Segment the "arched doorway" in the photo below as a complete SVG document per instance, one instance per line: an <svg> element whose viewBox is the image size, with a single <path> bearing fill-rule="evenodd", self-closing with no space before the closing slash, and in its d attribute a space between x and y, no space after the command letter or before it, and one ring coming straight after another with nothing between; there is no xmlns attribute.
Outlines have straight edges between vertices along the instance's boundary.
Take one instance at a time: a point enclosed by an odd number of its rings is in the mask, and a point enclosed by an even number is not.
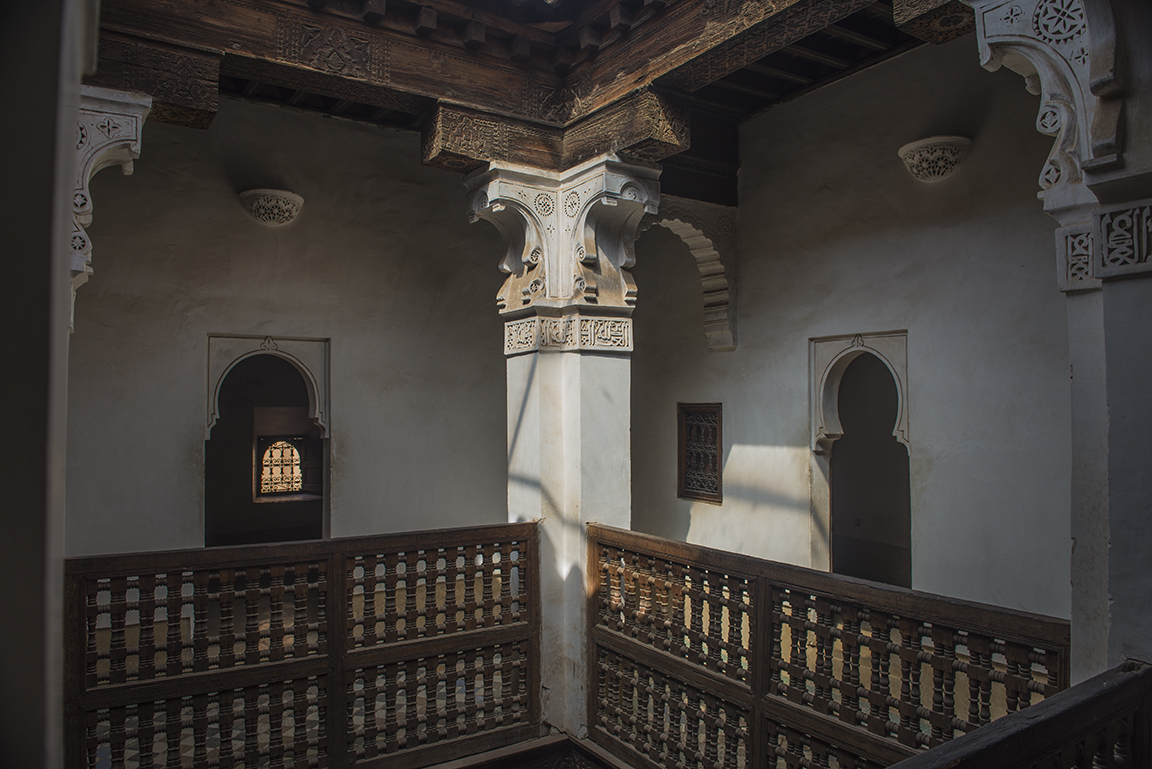
<svg viewBox="0 0 1152 769"><path fill-rule="evenodd" d="M309 418L309 392L303 377L293 364L278 355L260 354L243 359L227 373L218 393L218 418L205 449L205 546L216 546L320 538L323 532L324 500L324 442L320 438L320 431Z"/></svg>
<svg viewBox="0 0 1152 769"><path fill-rule="evenodd" d="M911 588L911 525L909 459L907 448L893 436L899 412L899 397L896 383L884 362L871 353L863 353L854 358L843 372L837 394L837 408L843 435L832 445L829 474L830 491L832 571L838 573Z"/></svg>

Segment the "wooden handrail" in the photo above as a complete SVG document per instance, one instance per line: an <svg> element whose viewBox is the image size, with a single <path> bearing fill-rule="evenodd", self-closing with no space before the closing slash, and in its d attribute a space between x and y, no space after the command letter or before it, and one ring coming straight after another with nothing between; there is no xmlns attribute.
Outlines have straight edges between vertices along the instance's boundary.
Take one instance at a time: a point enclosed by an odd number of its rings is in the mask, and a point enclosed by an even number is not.
<svg viewBox="0 0 1152 769"><path fill-rule="evenodd" d="M215 761L221 766L289 765L417 767L534 738L541 733L538 526L532 522L304 542L80 557L66 560L65 638L68 766L91 766L110 759L114 765L177 765Z"/></svg>
<svg viewBox="0 0 1152 769"><path fill-rule="evenodd" d="M646 766L737 766L746 756L749 769L774 766L781 756L789 766L820 765L834 756L841 765L885 766L968 733L1004 714L1028 708L1068 686L1069 623L1065 620L909 590L590 523L589 721L592 738L624 759Z"/></svg>
<svg viewBox="0 0 1152 769"><path fill-rule="evenodd" d="M1150 766L1152 754L1152 666L1138 661L1130 661L1053 696L1023 711L1011 714L969 734L894 765L891 769L1028 769L1034 766L1104 766L1113 769ZM1082 764L1074 761L1077 756L1087 757Z"/></svg>

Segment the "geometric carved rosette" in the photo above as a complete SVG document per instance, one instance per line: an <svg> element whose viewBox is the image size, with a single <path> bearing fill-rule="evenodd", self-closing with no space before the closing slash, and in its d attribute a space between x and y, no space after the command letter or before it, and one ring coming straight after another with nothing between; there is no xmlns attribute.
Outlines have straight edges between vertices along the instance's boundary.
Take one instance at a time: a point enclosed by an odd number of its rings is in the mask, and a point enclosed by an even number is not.
<svg viewBox="0 0 1152 769"><path fill-rule="evenodd" d="M501 313L507 317L523 317L536 309L576 306L613 308L608 314L629 314L637 293L629 269L635 262L634 241L643 215L656 212L659 200L658 171L653 166L621 163L613 156L604 156L561 173L492 164L464 180L470 196L470 221L489 220L502 234L507 250L499 268L508 276L496 299Z"/></svg>
<svg viewBox="0 0 1152 769"><path fill-rule="evenodd" d="M131 175L133 168L132 161L139 157L142 127L152 104L149 96L82 85L78 116L76 145L77 157L73 204L72 237L70 243L70 260L73 306L76 288L85 283L91 274L91 243L84 229L92 222L93 205L89 188L91 178L100 170L111 165L120 165L125 175Z"/></svg>
<svg viewBox="0 0 1152 769"><path fill-rule="evenodd" d="M1111 277L1152 271L1152 200L1143 200L1114 206L1099 208L1094 212L1095 236L1098 246L1095 266L1098 277Z"/></svg>

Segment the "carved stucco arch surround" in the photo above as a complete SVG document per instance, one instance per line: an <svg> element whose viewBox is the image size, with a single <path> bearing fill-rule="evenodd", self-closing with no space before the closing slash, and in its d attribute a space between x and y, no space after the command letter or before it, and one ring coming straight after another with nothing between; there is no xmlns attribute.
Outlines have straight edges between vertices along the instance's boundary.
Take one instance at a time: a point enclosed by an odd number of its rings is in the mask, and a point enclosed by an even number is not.
<svg viewBox="0 0 1152 769"><path fill-rule="evenodd" d="M659 213L651 217L651 223L664 227L674 233L687 245L695 260L700 274L703 293L703 313L704 329L709 349L713 351L731 351L736 349L737 342L736 325L736 278L735 259L737 243L737 209L668 195L662 197Z"/></svg>
<svg viewBox="0 0 1152 769"><path fill-rule="evenodd" d="M907 333L902 331L871 334L860 334L810 339L811 422L812 428L811 449L819 455L828 455L834 442L843 435L838 409L838 391L842 377L849 364L862 354L872 354L884 363L893 377L897 391L897 415L892 434L902 444L909 447L907 348Z"/></svg>
<svg viewBox="0 0 1152 769"><path fill-rule="evenodd" d="M242 361L257 355L274 355L292 364L304 379L309 399L309 418L321 431L320 438L328 438L330 429L329 410L329 340L312 338L226 335L219 334L208 337L208 365L205 440L210 440L212 429L220 417L218 399L224 381L233 368Z"/></svg>
<svg viewBox="0 0 1152 769"><path fill-rule="evenodd" d="M812 569L831 569L830 546L830 527L831 523L829 467L832 445L844 434L839 418L837 398L842 376L852 361L864 354L872 354L884 363L894 380L897 391L897 417L892 434L901 443L910 448L907 350L907 331L895 331L879 333L846 335L809 339L811 453L810 457L811 505L810 557Z"/></svg>

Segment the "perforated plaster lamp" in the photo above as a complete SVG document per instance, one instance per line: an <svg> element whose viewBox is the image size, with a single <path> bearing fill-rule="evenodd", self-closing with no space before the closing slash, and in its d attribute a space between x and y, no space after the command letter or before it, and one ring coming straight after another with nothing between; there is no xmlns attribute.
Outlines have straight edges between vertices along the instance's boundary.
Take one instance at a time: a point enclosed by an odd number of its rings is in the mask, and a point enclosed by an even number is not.
<svg viewBox="0 0 1152 769"><path fill-rule="evenodd" d="M286 190L262 189L254 189L241 192L239 197L244 207L252 217L263 224L270 226L281 226L289 223L297 216L303 206L303 197Z"/></svg>
<svg viewBox="0 0 1152 769"><path fill-rule="evenodd" d="M969 138L954 136L937 136L923 139L903 146L898 153L911 174L920 181L930 183L938 182L953 174L960 163L966 158L971 142Z"/></svg>

